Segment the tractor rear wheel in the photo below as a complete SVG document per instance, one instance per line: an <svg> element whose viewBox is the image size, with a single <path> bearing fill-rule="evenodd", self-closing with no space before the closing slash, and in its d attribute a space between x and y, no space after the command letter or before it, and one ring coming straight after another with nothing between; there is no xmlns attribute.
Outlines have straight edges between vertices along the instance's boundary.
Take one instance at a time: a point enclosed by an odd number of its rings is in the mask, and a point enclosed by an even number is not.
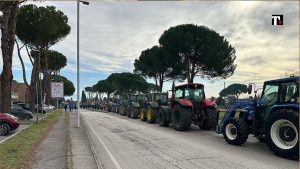
<svg viewBox="0 0 300 169"><path fill-rule="evenodd" d="M205 109L206 114L206 118L204 120L202 125L199 125L200 128L204 130L213 130L211 129L215 130L218 123L218 113L216 109L217 108L211 107L209 107Z"/></svg>
<svg viewBox="0 0 300 169"><path fill-rule="evenodd" d="M147 109L147 121L148 123L152 123L152 124L156 122L157 110L158 109L153 108L149 105Z"/></svg>
<svg viewBox="0 0 300 169"><path fill-rule="evenodd" d="M158 115L159 125L164 127L168 127L169 123L169 121L167 119L167 114L161 107L158 112Z"/></svg>
<svg viewBox="0 0 300 169"><path fill-rule="evenodd" d="M133 119L137 119L138 117L139 109L137 108L132 108L131 115L132 120Z"/></svg>
<svg viewBox="0 0 300 169"><path fill-rule="evenodd" d="M298 158L299 156L299 125L298 121L299 119L298 112L294 110L288 110L284 109L282 110L278 110L270 115L268 121L267 120L266 137L266 141L271 151L273 151L276 155L287 158Z"/></svg>
<svg viewBox="0 0 300 169"><path fill-rule="evenodd" d="M241 144L245 143L248 138L249 132L248 127L244 120L240 119L231 119L226 122L224 132L223 134L226 141L227 142L230 144L237 145L241 145Z"/></svg>
<svg viewBox="0 0 300 169"><path fill-rule="evenodd" d="M146 112L145 108L142 108L140 111L140 117L141 121L146 121Z"/></svg>
<svg viewBox="0 0 300 169"><path fill-rule="evenodd" d="M182 107L182 106L178 104L174 106L172 113L172 122L175 130L182 131L188 130L190 128L192 121L192 114L191 109L186 107Z"/></svg>
<svg viewBox="0 0 300 169"><path fill-rule="evenodd" d="M129 107L125 109L127 110L126 111L127 115L126 113L127 117L131 117L131 113L132 109L133 108Z"/></svg>

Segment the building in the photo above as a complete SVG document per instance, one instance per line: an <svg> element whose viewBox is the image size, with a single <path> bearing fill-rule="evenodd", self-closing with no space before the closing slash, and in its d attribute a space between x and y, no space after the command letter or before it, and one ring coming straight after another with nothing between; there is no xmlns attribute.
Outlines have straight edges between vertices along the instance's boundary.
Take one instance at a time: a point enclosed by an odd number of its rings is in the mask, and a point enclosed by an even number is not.
<svg viewBox="0 0 300 169"><path fill-rule="evenodd" d="M16 101L27 102L28 102L27 89L27 88L26 84L22 83L18 83L17 81L13 80L12 83L12 87L11 92L12 102Z"/></svg>

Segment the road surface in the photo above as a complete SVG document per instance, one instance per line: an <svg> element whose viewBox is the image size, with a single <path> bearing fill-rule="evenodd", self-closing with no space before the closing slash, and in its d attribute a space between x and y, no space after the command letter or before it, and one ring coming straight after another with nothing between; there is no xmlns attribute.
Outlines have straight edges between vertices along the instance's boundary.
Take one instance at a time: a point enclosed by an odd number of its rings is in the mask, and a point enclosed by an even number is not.
<svg viewBox="0 0 300 169"><path fill-rule="evenodd" d="M112 113L96 112L86 110L82 110L81 114L93 145L96 156L96 160L100 163L102 168L107 169L199 169L230 169L234 168L241 169L270 169L274 168L291 169L297 169L299 165L298 161L289 160L275 156L264 143L261 143L251 136L248 141L244 146L234 146L226 143L222 135L219 135L212 131L204 131L193 125L189 131L183 132L175 131L172 126L168 127L161 127L157 124L151 124L143 122L138 119L131 119L127 117Z"/></svg>

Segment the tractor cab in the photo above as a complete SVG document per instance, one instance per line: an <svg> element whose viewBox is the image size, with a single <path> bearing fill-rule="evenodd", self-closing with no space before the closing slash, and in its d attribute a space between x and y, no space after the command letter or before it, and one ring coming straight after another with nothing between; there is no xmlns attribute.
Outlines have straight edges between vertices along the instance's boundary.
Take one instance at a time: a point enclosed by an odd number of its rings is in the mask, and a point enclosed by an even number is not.
<svg viewBox="0 0 300 169"><path fill-rule="evenodd" d="M140 104L138 105L141 106L145 103L146 99L146 95L144 94L137 94L135 95L134 96L134 101Z"/></svg>
<svg viewBox="0 0 300 169"><path fill-rule="evenodd" d="M159 106L160 105L168 105L168 97L167 93L156 92L154 93L149 93L147 96L147 102L157 102Z"/></svg>
<svg viewBox="0 0 300 169"><path fill-rule="evenodd" d="M290 78L285 78L281 79L266 81L264 84L262 93L260 99L255 100L256 104L254 104L255 114L255 121L258 122L257 126L255 127L259 128L263 126L262 123L266 123L269 115L271 111L275 108L279 108L283 106L296 106L298 105L297 100L299 96L299 77L288 77ZM251 92L250 88L248 91L250 91L249 93L252 93ZM249 88L252 86L250 85L247 87Z"/></svg>
<svg viewBox="0 0 300 169"><path fill-rule="evenodd" d="M192 84L188 84L180 85L175 87L175 92L174 90L175 95L173 95L173 96L175 100L180 99L185 99L190 101L194 103L194 101L200 101L204 99L205 99L204 86L204 85L197 83L190 83Z"/></svg>

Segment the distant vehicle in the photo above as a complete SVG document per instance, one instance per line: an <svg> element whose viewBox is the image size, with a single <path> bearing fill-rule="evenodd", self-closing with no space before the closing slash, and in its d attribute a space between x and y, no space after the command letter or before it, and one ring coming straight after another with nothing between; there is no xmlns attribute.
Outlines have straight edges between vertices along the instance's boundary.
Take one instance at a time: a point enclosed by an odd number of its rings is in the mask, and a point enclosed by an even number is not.
<svg viewBox="0 0 300 169"><path fill-rule="evenodd" d="M42 109L41 105L37 105L36 103L35 108L36 113L38 111L38 113L43 113L41 112L46 113L46 110L43 106L43 112ZM38 107L38 110L37 109Z"/></svg>
<svg viewBox="0 0 300 169"><path fill-rule="evenodd" d="M11 108L11 112L9 113L19 118L20 119L24 119L28 120L33 118L33 116L32 112L29 111L24 109L21 107L16 105L12 105Z"/></svg>
<svg viewBox="0 0 300 169"><path fill-rule="evenodd" d="M218 112L214 105L212 101L206 99L204 91L204 85L199 83L188 83L190 84L185 84L177 86L173 84L172 89L172 97L170 105L166 106L161 106L158 112L158 118L160 126L167 127L171 122L175 130L184 131L189 129L192 123L199 126L199 128L206 130L210 130L215 129L218 121Z"/></svg>
<svg viewBox="0 0 300 169"><path fill-rule="evenodd" d="M9 114L4 113L0 113L0 136L6 135L11 131L15 130L19 127L20 123L17 117L14 116Z"/></svg>
<svg viewBox="0 0 300 169"><path fill-rule="evenodd" d="M49 105L44 104L43 108L44 108L45 111L52 111L53 109L53 107Z"/></svg>
<svg viewBox="0 0 300 169"><path fill-rule="evenodd" d="M16 105L21 107L26 110L30 110L29 104L27 104L23 102L14 102L13 105Z"/></svg>

